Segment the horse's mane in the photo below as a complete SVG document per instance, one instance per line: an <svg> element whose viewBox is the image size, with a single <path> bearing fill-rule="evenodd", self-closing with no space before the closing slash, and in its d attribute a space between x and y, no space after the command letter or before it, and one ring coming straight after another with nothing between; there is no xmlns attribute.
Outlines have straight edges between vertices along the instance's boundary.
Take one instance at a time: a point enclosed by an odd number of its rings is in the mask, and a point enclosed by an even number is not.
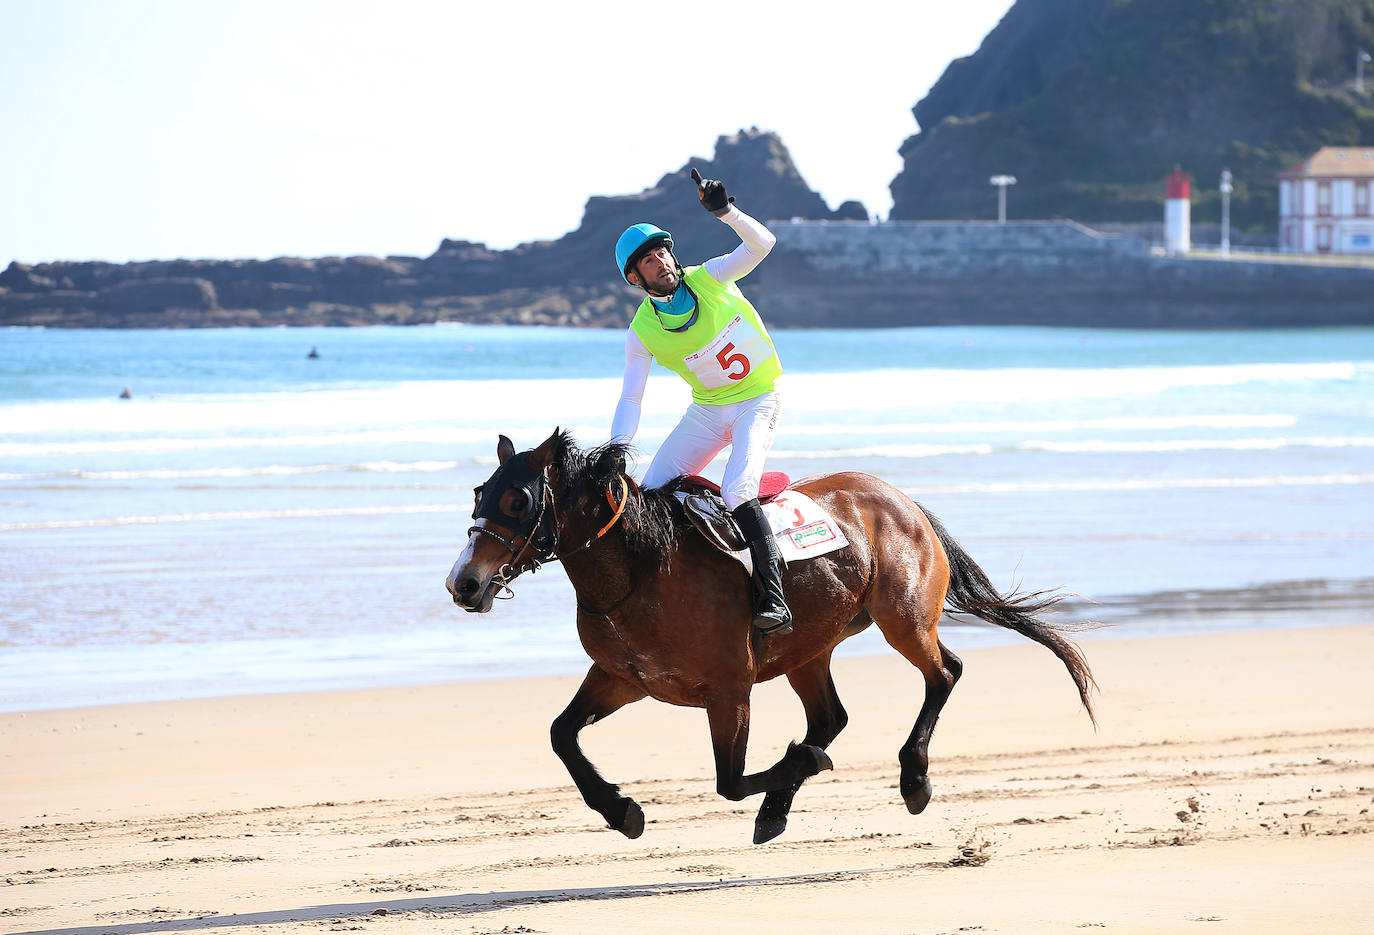
<svg viewBox="0 0 1374 935"><path fill-rule="evenodd" d="M561 429L555 436L554 462L563 480L561 506L587 511L604 502L604 493L621 473L631 454L632 447L623 443L609 442L584 451L578 447L570 432ZM621 520L627 548L633 556L651 558L658 563L666 561L675 548L677 524L686 520L676 497L661 488L642 489L630 478L628 486L628 498ZM618 484L611 489L618 495Z"/></svg>

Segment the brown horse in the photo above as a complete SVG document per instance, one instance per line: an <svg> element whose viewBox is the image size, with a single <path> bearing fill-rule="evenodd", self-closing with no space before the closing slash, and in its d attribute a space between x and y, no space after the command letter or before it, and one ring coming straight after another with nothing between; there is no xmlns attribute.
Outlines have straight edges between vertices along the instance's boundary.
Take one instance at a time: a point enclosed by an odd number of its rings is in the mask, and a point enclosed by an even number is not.
<svg viewBox="0 0 1374 935"><path fill-rule="evenodd" d="M615 443L581 452L568 433L557 431L537 448L519 455L504 435L497 446L500 466L476 492L475 525L446 582L456 604L471 612L485 612L515 577L547 560L561 559L577 596L577 632L593 663L570 704L552 723L551 742L587 804L630 839L642 834L645 819L639 805L601 777L577 744L579 730L646 696L677 705L706 708L713 743L718 793L732 801L766 792L754 826L756 844L782 833L793 798L804 780L833 765L824 751L848 722L831 677L830 658L838 643L876 623L889 644L922 672L926 696L912 731L899 753L902 796L910 813L920 813L931 799L927 750L936 720L962 670L962 662L937 639L937 623L946 607L1013 630L1047 647L1064 663L1091 718L1092 674L1078 648L1038 615L1059 600L1044 593L1002 595L935 518L891 485L869 474L839 473L809 478L794 487L826 508L843 529L850 545L839 551L792 564L784 575L786 597L795 617L791 635L754 636L750 579L739 562L715 548L685 520L679 501L664 489L639 489L625 474L626 447ZM807 732L776 764L758 773L744 774L752 685L785 674L806 710Z"/></svg>

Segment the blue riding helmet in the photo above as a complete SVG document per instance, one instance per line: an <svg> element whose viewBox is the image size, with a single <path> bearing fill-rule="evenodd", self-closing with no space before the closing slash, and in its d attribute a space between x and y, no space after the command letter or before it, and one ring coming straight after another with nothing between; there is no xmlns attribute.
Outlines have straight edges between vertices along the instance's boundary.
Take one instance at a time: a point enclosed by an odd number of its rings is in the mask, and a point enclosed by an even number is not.
<svg viewBox="0 0 1374 935"><path fill-rule="evenodd" d="M615 250L617 266L623 278L628 283L628 272L636 261L650 250L656 248L661 242L671 250L673 245L671 234L648 222L639 222L627 228L617 241Z"/></svg>

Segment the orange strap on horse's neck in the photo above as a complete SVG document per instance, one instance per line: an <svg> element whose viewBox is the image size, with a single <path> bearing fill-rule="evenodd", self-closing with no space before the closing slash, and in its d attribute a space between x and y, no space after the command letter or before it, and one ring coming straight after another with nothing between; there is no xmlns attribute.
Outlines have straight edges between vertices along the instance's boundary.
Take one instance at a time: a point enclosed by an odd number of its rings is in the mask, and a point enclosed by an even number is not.
<svg viewBox="0 0 1374 935"><path fill-rule="evenodd" d="M600 529L596 536L597 539L601 538L621 517L628 502L629 495L628 486L624 475L618 475L621 487L621 502L617 505L611 495L611 490L609 485L606 490L606 496L608 503L614 510L614 514L607 524Z"/></svg>

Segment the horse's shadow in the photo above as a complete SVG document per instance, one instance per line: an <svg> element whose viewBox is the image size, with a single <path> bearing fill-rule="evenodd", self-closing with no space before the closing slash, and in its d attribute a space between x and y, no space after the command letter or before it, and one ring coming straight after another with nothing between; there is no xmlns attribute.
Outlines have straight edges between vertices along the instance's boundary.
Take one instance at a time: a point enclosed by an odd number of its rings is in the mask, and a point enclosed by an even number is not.
<svg viewBox="0 0 1374 935"><path fill-rule="evenodd" d="M500 891L330 904L238 914L167 918L132 923L96 925L24 931L13 935L134 935L301 922L315 922L327 919L354 920L376 915L402 914L421 911L432 918L460 918L492 912L568 902L579 902L706 893L756 887L810 885L845 881L893 872L892 867L782 876L690 881L617 886Z"/></svg>

